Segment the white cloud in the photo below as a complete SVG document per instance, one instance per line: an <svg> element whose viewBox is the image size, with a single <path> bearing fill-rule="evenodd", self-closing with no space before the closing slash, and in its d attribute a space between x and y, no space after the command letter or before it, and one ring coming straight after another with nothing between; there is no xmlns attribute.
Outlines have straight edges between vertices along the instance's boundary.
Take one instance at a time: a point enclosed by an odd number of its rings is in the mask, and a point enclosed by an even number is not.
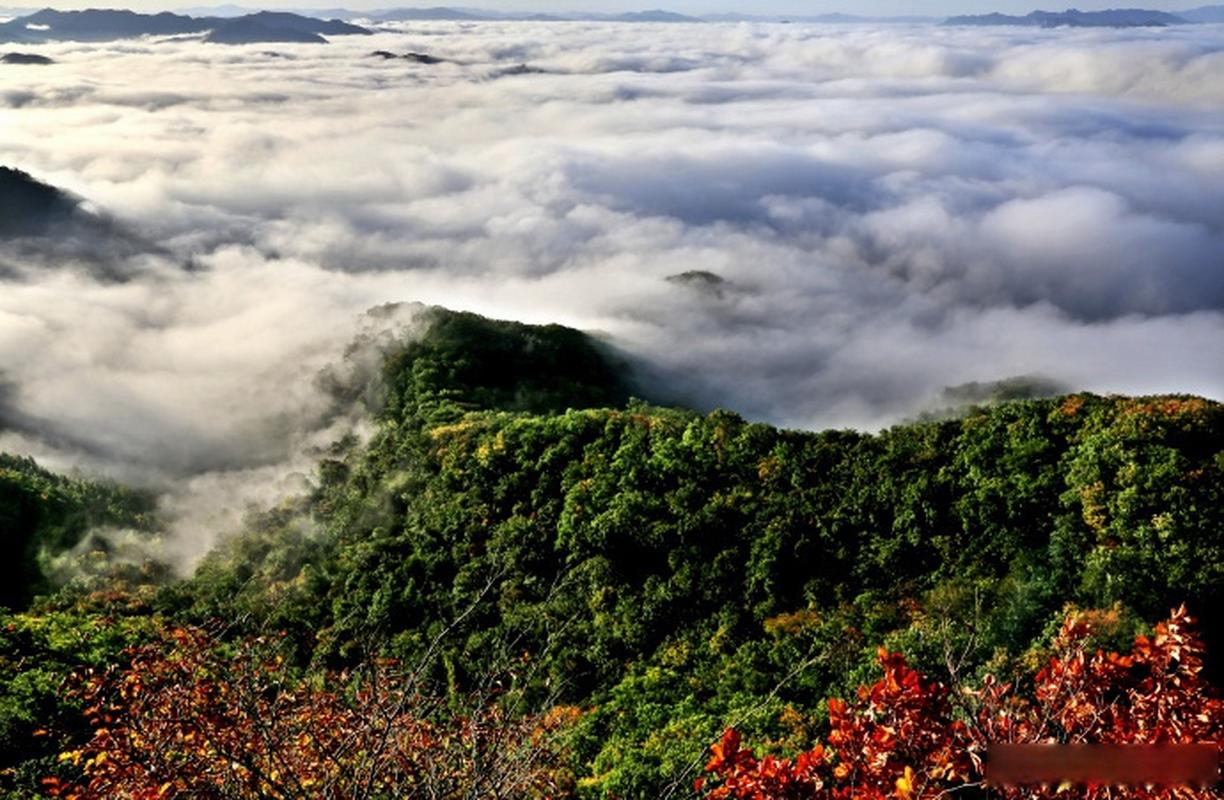
<svg viewBox="0 0 1224 800"><path fill-rule="evenodd" d="M948 385L1031 373L1097 391L1224 391L1224 30L1212 26L1153 32L713 25L430 24L329 45L224 47L185 42L39 46L57 65L6 73L0 100L0 159L83 195L171 253L127 283L104 284L72 269L32 268L0 291L0 368L13 388L8 403L23 432L0 435L0 446L148 480L188 475L201 487L264 486L251 475L279 475L331 420L310 376L338 357L366 308L388 301L418 300L531 321L558 321L601 331L688 400L794 426L881 425L916 412ZM687 270L711 270L729 281L721 295L664 280ZM449 60L432 66L370 58L372 49L426 52ZM524 62L542 72L498 77Z"/></svg>

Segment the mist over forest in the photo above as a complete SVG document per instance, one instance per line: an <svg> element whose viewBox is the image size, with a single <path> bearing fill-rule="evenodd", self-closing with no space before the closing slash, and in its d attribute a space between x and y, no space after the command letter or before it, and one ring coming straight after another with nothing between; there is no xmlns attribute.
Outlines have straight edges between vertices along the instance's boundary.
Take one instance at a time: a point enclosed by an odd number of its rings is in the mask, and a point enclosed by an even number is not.
<svg viewBox="0 0 1224 800"><path fill-rule="evenodd" d="M914 415L945 387L1030 374L1095 391L1189 391L1220 397L1221 209L1221 41L1215 28L1067 31L785 26L780 25L414 24L372 37L336 37L329 46L220 46L175 41L40 45L54 66L6 68L0 106L5 133L0 161L73 192L172 254L142 281L102 284L75 270L32 268L4 287L3 362L18 405L64 436L163 442L248 440L243 427L286 412L284 365L335 357L362 311L387 301L420 301L529 321L558 321L605 334L691 403L796 427L879 426ZM717 296L665 278L699 269L726 281ZM430 65L370 58L378 50L428 53L444 61ZM117 402L143 421L132 432L107 407Z"/></svg>

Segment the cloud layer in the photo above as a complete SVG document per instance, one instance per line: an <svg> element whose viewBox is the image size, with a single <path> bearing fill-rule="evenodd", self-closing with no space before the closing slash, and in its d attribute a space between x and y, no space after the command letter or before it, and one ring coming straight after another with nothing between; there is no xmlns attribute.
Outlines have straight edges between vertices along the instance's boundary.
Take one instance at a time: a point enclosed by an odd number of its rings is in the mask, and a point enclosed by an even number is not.
<svg viewBox="0 0 1224 800"><path fill-rule="evenodd" d="M38 46L56 65L5 69L0 90L0 163L17 166L90 200L163 252L128 282L103 282L78 268L30 264L0 285L0 368L7 384L0 448L31 451L57 466L80 465L147 480L188 477L203 484L227 475L253 487L252 470L282 475L285 462L335 422L313 379L361 329L363 310L388 301L422 301L528 321L558 321L602 332L678 398L790 426L880 426L917 413L950 385L1028 375L1096 391L1185 391L1224 395L1224 27L1156 31L1067 31L755 25L418 24L328 46L212 46L190 41ZM370 57L377 50L426 53L446 60L432 65ZM726 279L717 289L667 277L698 269Z"/></svg>

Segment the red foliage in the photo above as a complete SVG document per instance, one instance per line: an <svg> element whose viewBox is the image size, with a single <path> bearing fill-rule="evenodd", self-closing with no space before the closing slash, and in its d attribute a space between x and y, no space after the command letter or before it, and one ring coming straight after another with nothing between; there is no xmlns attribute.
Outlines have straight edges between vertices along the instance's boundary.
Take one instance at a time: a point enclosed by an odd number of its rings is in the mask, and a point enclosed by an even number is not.
<svg viewBox="0 0 1224 800"><path fill-rule="evenodd" d="M768 756L758 761L750 751L742 749L740 735L733 729L726 729L720 743L711 747L713 755L705 770L723 778L717 785L712 786L706 798L747 798L751 800L796 800L816 796L824 788L828 754L821 745L792 759L779 759ZM704 788L707 779L698 779L695 786L699 792Z"/></svg>
<svg viewBox="0 0 1224 800"><path fill-rule="evenodd" d="M1201 678L1203 643L1190 629L1191 621L1182 607L1157 626L1153 637L1138 637L1130 655L1089 651L1090 617L1071 614L1060 629L1049 664L1037 674L1029 697L988 677L977 691L965 690L962 706L954 709L949 688L910 669L901 655L879 651L884 677L869 687L861 687L856 702L830 700L827 742L793 758L758 758L741 746L739 733L728 729L706 767L707 776L695 784L706 799L791 800L815 798L834 800L924 800L984 786L983 754L988 743L1216 743L1224 739L1224 705ZM1218 800L1220 792L1212 787L1062 786L1055 788L1027 786L992 789L1007 800L1058 796L1065 800Z"/></svg>
<svg viewBox="0 0 1224 800"><path fill-rule="evenodd" d="M48 795L79 800L159 800L163 798L346 798L420 796L484 796L483 785L495 785L499 796L548 798L559 790L562 773L552 734L574 720L563 709L542 718L511 719L491 704L468 716L448 715L438 702L409 691L410 682L392 663L378 663L358 680L332 680L346 692L292 674L268 639L252 639L226 651L213 636L199 629L174 629L165 642L136 649L127 668L82 675L76 692L84 699L94 735L84 747L61 754L60 759L80 769L80 780L44 779Z"/></svg>

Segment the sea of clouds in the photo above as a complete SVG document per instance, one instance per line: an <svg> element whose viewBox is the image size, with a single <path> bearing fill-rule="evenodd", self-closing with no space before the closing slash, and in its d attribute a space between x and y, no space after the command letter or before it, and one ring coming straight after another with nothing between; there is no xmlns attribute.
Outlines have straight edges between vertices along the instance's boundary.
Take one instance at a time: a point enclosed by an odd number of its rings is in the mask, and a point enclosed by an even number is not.
<svg viewBox="0 0 1224 800"><path fill-rule="evenodd" d="M668 397L793 427L881 427L928 409L948 386L1023 376L1097 392L1189 392L1224 398L1224 26L1122 31L738 24L414 23L370 37L336 37L330 45L215 46L189 40L23 46L57 59L50 67L0 67L0 162L77 193L157 250L123 274L33 261L0 279L0 450L31 453L55 468L83 467L137 482L197 486L196 504L215 508L218 487L235 502L266 497L296 458L349 423L316 380L372 322L365 310L387 302L418 301L532 322L560 322L600 333ZM447 60L435 65L370 57L374 49L425 53ZM700 270L723 279L669 280Z"/></svg>

